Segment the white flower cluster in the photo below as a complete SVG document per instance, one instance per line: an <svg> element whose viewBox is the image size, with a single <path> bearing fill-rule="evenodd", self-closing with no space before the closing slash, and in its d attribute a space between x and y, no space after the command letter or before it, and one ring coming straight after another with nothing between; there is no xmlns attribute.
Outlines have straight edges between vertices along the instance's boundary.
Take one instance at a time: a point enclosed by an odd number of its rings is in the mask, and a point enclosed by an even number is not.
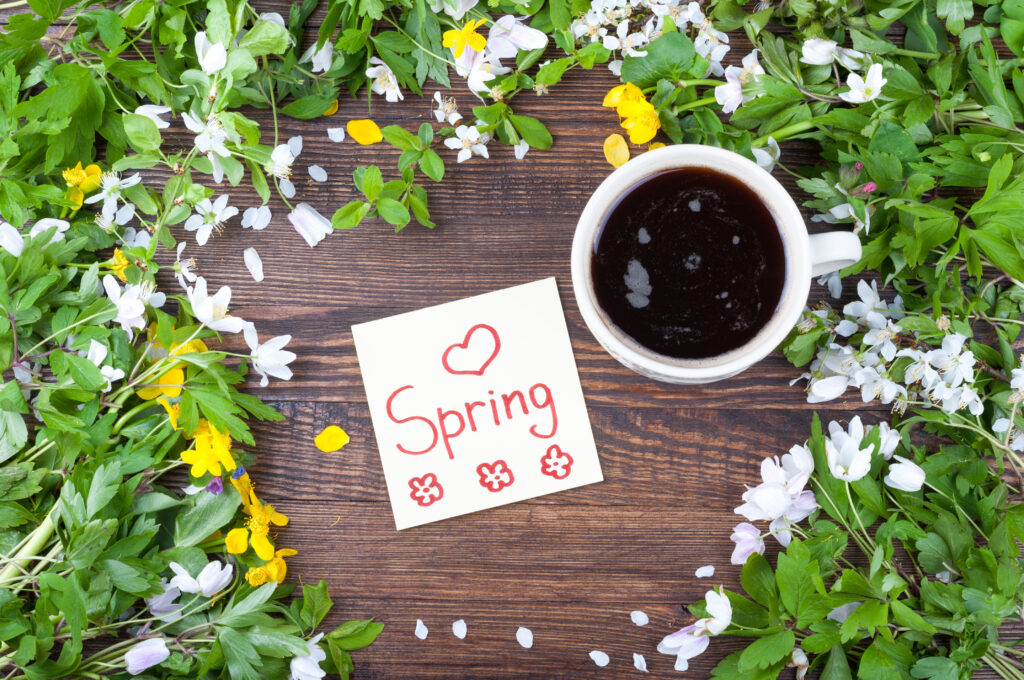
<svg viewBox="0 0 1024 680"><path fill-rule="evenodd" d="M662 34L666 18L671 18L678 30L683 31L692 26L696 31L694 46L698 54L709 61L708 75L722 76L726 71L721 62L730 48L728 35L715 29L703 12L698 2L685 3L680 0L594 0L589 10L571 24L570 29L578 42L600 42L608 49L622 56L642 57L648 54L642 48ZM622 59L609 61L608 67L616 76L621 74Z"/></svg>
<svg viewBox="0 0 1024 680"><path fill-rule="evenodd" d="M973 415L980 415L984 407L981 397L974 388L976 358L971 350L965 347L967 338L959 333L946 333L939 348L920 348L898 323L905 315L899 295L890 304L881 298L875 280L870 284L862 280L858 284L859 299L843 307L844 318L831 329L838 337L847 338L860 335L860 348L833 342L819 351L808 372L796 380L808 378L808 403L820 403L838 398L850 387L860 388L863 402L879 399L883 404L895 403L895 408L903 409L908 402L932 403L949 413L966 409ZM811 314L827 320L829 310L812 310ZM910 359L903 363L902 377L893 365L902 358ZM948 331L948 320L940 319L940 328ZM901 339L913 344L901 348Z"/></svg>

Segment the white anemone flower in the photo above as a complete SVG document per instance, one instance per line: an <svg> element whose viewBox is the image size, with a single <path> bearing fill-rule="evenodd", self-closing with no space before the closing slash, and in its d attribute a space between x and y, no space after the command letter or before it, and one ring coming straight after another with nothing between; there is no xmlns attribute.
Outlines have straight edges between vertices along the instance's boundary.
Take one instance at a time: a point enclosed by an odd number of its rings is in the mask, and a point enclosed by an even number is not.
<svg viewBox="0 0 1024 680"><path fill-rule="evenodd" d="M647 36L640 32L629 33L630 22L627 20L620 22L614 34L605 34L602 41L603 46L607 49L613 51L617 50L630 57L642 57L646 56L647 52L636 49L641 47L648 42Z"/></svg>
<svg viewBox="0 0 1024 680"><path fill-rule="evenodd" d="M209 40L205 31L201 31L196 33L194 40L197 58L201 68L206 74L211 75L219 72L226 66L227 56L227 51L225 47L222 43L213 43Z"/></svg>
<svg viewBox="0 0 1024 680"><path fill-rule="evenodd" d="M187 288L187 297L192 307L195 318L211 329L220 332L237 333L243 330L246 323L242 318L228 315L228 306L231 295L231 288L223 285L214 296L208 294L207 283L204 277L200 276L196 279L195 285Z"/></svg>
<svg viewBox="0 0 1024 680"><path fill-rule="evenodd" d="M315 43L311 45L303 54L300 59L300 63L309 61L313 63L311 70L315 73L328 71L333 65L334 46L328 39L318 51Z"/></svg>
<svg viewBox="0 0 1024 680"><path fill-rule="evenodd" d="M442 11L456 21L461 21L467 12L478 4L478 0L429 0L429 4L432 11L436 14Z"/></svg>
<svg viewBox="0 0 1024 680"><path fill-rule="evenodd" d="M117 312L114 322L119 323L128 336L130 341L133 337L134 329L141 329L145 327L145 300L142 296L140 287L136 285L129 285L122 291L115 276L107 274L103 279L103 286L109 298L116 308Z"/></svg>
<svg viewBox="0 0 1024 680"><path fill-rule="evenodd" d="M0 247L16 257L22 254L24 246L24 239L19 230L12 225L6 222L0 222Z"/></svg>
<svg viewBox="0 0 1024 680"><path fill-rule="evenodd" d="M185 231L196 231L196 243L200 246L206 245L211 233L215 230L219 233L223 228L226 221L239 213L238 209L228 205L229 196L224 194L212 202L206 197L195 206L196 212L187 219L184 225Z"/></svg>
<svg viewBox="0 0 1024 680"><path fill-rule="evenodd" d="M804 42L801 49L802 54L800 61L806 64L815 65L828 65L838 60L843 66L850 70L860 70L862 66L862 61L865 57L864 53L839 46L835 41L819 38L814 38Z"/></svg>
<svg viewBox="0 0 1024 680"><path fill-rule="evenodd" d="M181 618L180 610L185 606L176 600L180 595L180 590L175 586L171 585L167 579L161 579L161 586L164 591L160 594L144 600L152 615L158 619L165 622L172 622Z"/></svg>
<svg viewBox="0 0 1024 680"><path fill-rule="evenodd" d="M70 223L64 220L53 218L44 218L35 222L29 232L29 237L34 237L48 230L53 227L56 227L56 231L52 235L47 245L65 240L65 233L70 227Z"/></svg>
<svg viewBox="0 0 1024 680"><path fill-rule="evenodd" d="M307 654L292 658L290 662L290 673L289 680L321 680L326 676L326 672L318 665L327 658L326 652L318 645L324 634L320 633L307 640Z"/></svg>
<svg viewBox="0 0 1024 680"><path fill-rule="evenodd" d="M148 248L152 240L152 236L146 229L141 227L137 230L132 227L126 227L120 238L125 247L129 247Z"/></svg>
<svg viewBox="0 0 1024 680"><path fill-rule="evenodd" d="M170 652L163 637L145 639L131 647L124 655L124 661L127 672L131 675L139 675L151 667L161 664L170 656Z"/></svg>
<svg viewBox="0 0 1024 680"><path fill-rule="evenodd" d="M846 84L850 89L846 92L839 93L839 97L849 103L858 104L870 101L878 97L881 93L882 87L888 82L883 76L883 68L881 64L875 63L870 66L865 77L861 77L858 73L849 73Z"/></svg>
<svg viewBox="0 0 1024 680"><path fill-rule="evenodd" d="M176 574L170 581L170 585L177 588L183 593L200 594L206 597L211 597L226 588L232 581L233 568L231 564L223 564L219 561L214 560L207 563L195 578L190 575L186 568L176 562L170 562L169 567Z"/></svg>
<svg viewBox="0 0 1024 680"><path fill-rule="evenodd" d="M544 32L524 25L521 19L511 15L505 15L493 23L488 32L487 46L498 58L514 58L520 50L529 50L542 49L547 45L548 37Z"/></svg>
<svg viewBox="0 0 1024 680"><path fill-rule="evenodd" d="M897 462L890 464L888 473L883 480L885 484L893 488L907 492L915 492L921 489L925 481L926 475L924 470L913 461L898 455L894 457Z"/></svg>
<svg viewBox="0 0 1024 680"><path fill-rule="evenodd" d="M756 81L758 76L766 73L757 60L757 51L756 49L742 59L742 67L730 66L724 72L726 83L715 88L715 99L722 107L723 113L732 113L744 103L751 100L755 96L743 93L743 86L750 82Z"/></svg>
<svg viewBox="0 0 1024 680"><path fill-rule="evenodd" d="M751 148L756 164L768 172L772 172L781 155L781 150L776 140L770 136L764 148ZM838 298L841 293L841 286L838 294L834 293L832 296ZM838 282L838 272L832 272L837 275L833 278ZM830 292L833 284L829 283ZM819 284L824 282L819 280Z"/></svg>
<svg viewBox="0 0 1024 680"><path fill-rule="evenodd" d="M254 325L250 324L244 328L243 336L252 353L251 357L253 369L261 375L260 387L267 387L270 376L284 380L290 380L293 374L287 365L296 359L296 353L282 349L292 339L291 335L276 336L264 343L259 343L258 334Z"/></svg>
<svg viewBox="0 0 1024 680"><path fill-rule="evenodd" d="M706 593L705 600L706 609L709 616L698 620L689 626L665 637L657 646L660 653L676 655L675 670L680 671L688 670L688 661L705 651L709 643L709 637L721 634L730 625L732 617L731 603L726 595L711 590Z"/></svg>
<svg viewBox="0 0 1024 680"><path fill-rule="evenodd" d="M171 107L149 104L138 106L133 113L144 116L152 121L156 125L158 129L165 129L170 127L170 123L162 118L161 116L171 112Z"/></svg>
<svg viewBox="0 0 1024 680"><path fill-rule="evenodd" d="M844 430L838 422L832 421L829 425L830 436L825 440L826 450L826 455L830 470L835 477L844 481L851 482L859 480L869 472L871 465L871 456L874 449L874 444L861 448L862 440L864 436L864 427L858 415L850 421L848 430Z"/></svg>
<svg viewBox="0 0 1024 680"><path fill-rule="evenodd" d="M872 311L867 314L868 329L863 338L863 343L876 348L883 358L888 362L894 359L898 351L894 341L899 338L899 333L902 329L891 320L886 318L879 313Z"/></svg>
<svg viewBox="0 0 1024 680"><path fill-rule="evenodd" d="M476 126L471 126L459 125L455 131L455 137L448 137L444 142L446 147L453 150L458 149L457 162L461 163L473 156L474 154L485 158L489 158L486 143Z"/></svg>
<svg viewBox="0 0 1024 680"><path fill-rule="evenodd" d="M109 351L107 347L91 338L89 348L86 354L86 359L99 368L102 376L107 380L101 391L108 392L111 388L112 381L122 379L125 374L123 370L108 366L103 365Z"/></svg>
<svg viewBox="0 0 1024 680"><path fill-rule="evenodd" d="M974 381L974 367L977 361L972 350L963 350L967 337L959 333L947 334L943 339L941 348L928 352L928 359L931 365L940 372L942 379L952 387L956 387L965 382L969 383Z"/></svg>
<svg viewBox="0 0 1024 680"><path fill-rule="evenodd" d="M332 223L311 206L305 203L299 203L288 215L289 221L310 247L314 247L329 234L333 231Z"/></svg>
<svg viewBox="0 0 1024 680"><path fill-rule="evenodd" d="M372 80L370 87L371 91L377 94L385 96L386 101L393 103L404 99L397 78L392 70L384 61L377 57L372 57L369 62L372 66L366 69L365 75Z"/></svg>

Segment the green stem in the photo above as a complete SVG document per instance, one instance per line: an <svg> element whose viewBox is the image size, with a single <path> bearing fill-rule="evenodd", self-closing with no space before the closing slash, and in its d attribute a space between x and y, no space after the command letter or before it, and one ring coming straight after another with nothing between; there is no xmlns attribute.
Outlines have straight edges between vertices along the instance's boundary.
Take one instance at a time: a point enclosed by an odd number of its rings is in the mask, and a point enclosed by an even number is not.
<svg viewBox="0 0 1024 680"><path fill-rule="evenodd" d="M707 105L716 103L717 99L713 96L709 96L690 102L681 105L673 108L673 112L677 114L684 111Z"/></svg>
<svg viewBox="0 0 1024 680"><path fill-rule="evenodd" d="M31 561L30 557L35 557L48 542L54 533L55 527L50 513L43 520L32 533L32 537L18 552L11 563L0 572L0 585L16 580L17 576L22 573Z"/></svg>
<svg viewBox="0 0 1024 680"><path fill-rule="evenodd" d="M757 147L765 145L770 137L778 141L803 132L813 129L816 125L816 120L812 118L807 120L798 122L778 129L770 133L761 136L752 141L751 145Z"/></svg>

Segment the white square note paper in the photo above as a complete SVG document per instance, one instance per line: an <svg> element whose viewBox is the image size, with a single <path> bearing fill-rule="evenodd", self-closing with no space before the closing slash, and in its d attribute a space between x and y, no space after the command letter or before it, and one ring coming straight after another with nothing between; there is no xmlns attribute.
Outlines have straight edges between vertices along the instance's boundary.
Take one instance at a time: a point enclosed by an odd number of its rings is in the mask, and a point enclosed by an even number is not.
<svg viewBox="0 0 1024 680"><path fill-rule="evenodd" d="M354 326L354 339L397 528L405 528L597 482L603 478L555 281L547 279Z"/></svg>

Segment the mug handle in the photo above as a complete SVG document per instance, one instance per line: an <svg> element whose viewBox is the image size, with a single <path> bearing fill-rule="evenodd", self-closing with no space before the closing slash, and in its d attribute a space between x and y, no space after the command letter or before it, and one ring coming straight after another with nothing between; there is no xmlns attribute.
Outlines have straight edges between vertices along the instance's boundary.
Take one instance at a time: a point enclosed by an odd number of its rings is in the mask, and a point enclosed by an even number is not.
<svg viewBox="0 0 1024 680"><path fill-rule="evenodd" d="M817 277L853 265L861 259L862 253L861 241L857 234L847 231L836 231L810 235L811 262L812 266L811 275Z"/></svg>

